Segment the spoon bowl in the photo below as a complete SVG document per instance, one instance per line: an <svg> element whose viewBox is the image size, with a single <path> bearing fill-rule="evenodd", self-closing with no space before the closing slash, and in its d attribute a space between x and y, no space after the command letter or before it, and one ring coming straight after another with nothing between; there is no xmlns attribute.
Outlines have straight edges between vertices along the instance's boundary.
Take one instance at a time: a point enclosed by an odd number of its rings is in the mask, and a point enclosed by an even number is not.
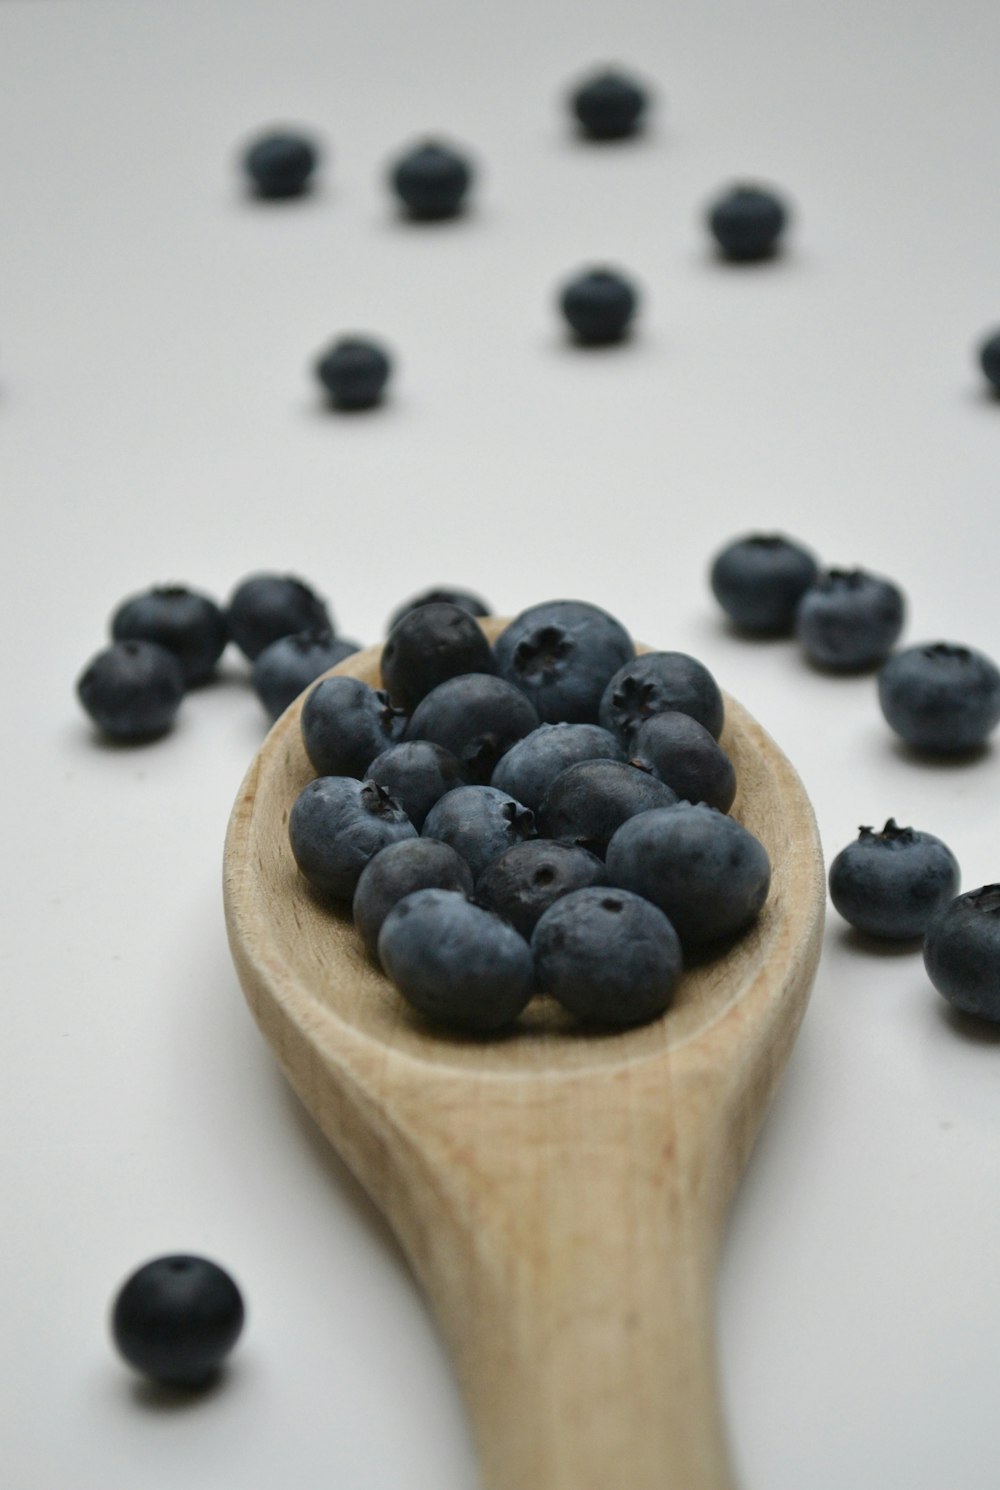
<svg viewBox="0 0 1000 1490"><path fill-rule="evenodd" d="M288 816L299 790L315 775L300 740L301 696L275 724L247 773L231 817L225 852L225 907L231 950L248 1003L288 1078L319 1125L387 1216L438 1316L474 1421L486 1490L728 1490L733 1484L716 1389L712 1299L716 1262L728 1205L801 1020L819 957L825 895L821 853L811 806L791 765L747 711L728 697L722 739L740 783L731 813L762 840L774 868L768 901L750 932L685 970L671 1010L655 1022L623 1032L584 1033L549 999L535 999L510 1035L487 1040L456 1037L422 1022L368 958L349 916L318 900L297 870L288 843ZM379 648L349 657L333 671L379 685ZM483 622L491 639L507 623Z"/></svg>

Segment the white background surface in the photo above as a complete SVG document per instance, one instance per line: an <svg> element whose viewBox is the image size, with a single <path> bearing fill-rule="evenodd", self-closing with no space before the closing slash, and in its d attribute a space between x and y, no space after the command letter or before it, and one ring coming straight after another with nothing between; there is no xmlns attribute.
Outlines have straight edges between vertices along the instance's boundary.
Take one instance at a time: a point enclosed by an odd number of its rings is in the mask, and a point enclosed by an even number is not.
<svg viewBox="0 0 1000 1490"><path fill-rule="evenodd" d="M244 1006L227 954L218 881L227 813L265 724L239 659L228 658L222 683L190 697L170 738L133 752L96 743L72 693L118 599L157 581L181 580L221 596L259 567L299 572L330 596L343 633L374 641L398 599L436 581L482 589L501 612L561 594L600 601L646 641L699 654L784 745L811 791L828 854L890 814L945 837L963 863L965 889L997 877L997 752L952 768L915 764L888 737L869 678L830 680L807 669L790 642L751 646L726 633L704 584L708 557L733 532L780 527L809 541L828 563L862 564L900 580L912 601L908 640L945 637L1000 651L995 602L1000 405L983 393L971 349L1000 316L997 267L1000 9L986 3L643 3L583 7L559 0L131 4L34 1L0 6L0 474L7 723L3 748L3 1266L0 1283L3 1484L11 1490L264 1489L471 1490L474 1460L448 1364L394 1241L286 1090ZM954 1023L912 951L874 956L831 918L813 1004L733 1215L720 1288L721 1367L735 1456L744 1490L996 1490L1000 1316L997 1038ZM174 1248L207 1252L233 1269L248 1297L248 1328L222 1388L194 1405L172 1406L137 1384L109 1350L104 1317L115 1286L141 1260ZM483 167L473 213L436 229L400 224L382 186L386 158L427 130L469 145ZM798 208L786 257L734 272L708 254L698 215L707 197L739 175L777 183ZM640 332L630 346L594 355L567 348L552 310L553 287L577 267L601 260L627 267L646 294ZM660 92L652 129L630 146L587 148L572 138L560 106L565 83L606 59L636 66ZM319 192L273 208L246 201L232 163L248 133L277 120L309 126L330 147ZM340 418L322 409L308 371L315 353L347 329L382 335L399 354L392 401L370 416Z"/></svg>

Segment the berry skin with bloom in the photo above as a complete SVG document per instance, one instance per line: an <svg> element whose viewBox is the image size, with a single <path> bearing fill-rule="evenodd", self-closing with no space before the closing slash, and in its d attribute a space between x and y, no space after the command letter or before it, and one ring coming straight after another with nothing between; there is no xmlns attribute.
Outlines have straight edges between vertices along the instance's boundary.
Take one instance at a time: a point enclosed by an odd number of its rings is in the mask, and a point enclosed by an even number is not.
<svg viewBox="0 0 1000 1490"><path fill-rule="evenodd" d="M950 849L938 837L906 827L900 828L891 817L879 833L868 827L861 827L858 839L839 852L831 863L828 879L831 900L842 917L855 928L870 935L891 940L904 940L922 937L932 916L958 893L960 868Z"/></svg>
<svg viewBox="0 0 1000 1490"><path fill-rule="evenodd" d="M175 654L152 642L139 640L115 641L91 660L77 682L77 695L82 706L99 729L110 738L123 742L136 743L155 738L167 732L173 724L185 691L183 672Z"/></svg>
<svg viewBox="0 0 1000 1490"><path fill-rule="evenodd" d="M527 942L499 916L472 903L455 891L430 888L419 890L399 901L385 918L378 940L378 959L405 999L429 1019L465 1033L487 1035L499 1032L514 1022L531 997L534 985L533 962Z"/></svg>
<svg viewBox="0 0 1000 1490"><path fill-rule="evenodd" d="M983 745L1000 721L1000 670L990 658L972 648L949 642L936 642L903 649L887 659L878 676L878 696L883 715L894 730L912 748L932 754L959 754Z"/></svg>
<svg viewBox="0 0 1000 1490"><path fill-rule="evenodd" d="M727 545L715 558L711 566L710 581L713 594L734 625L750 635L785 635L793 631L797 606L802 596L818 578L819 568L814 556L801 545L779 534L750 534Z"/></svg>
<svg viewBox="0 0 1000 1490"><path fill-rule="evenodd" d="M930 980L939 993L961 1011L994 1022L1000 1022L1000 885L990 884L961 895L937 912L926 930L923 951L924 962Z"/></svg>
<svg viewBox="0 0 1000 1490"><path fill-rule="evenodd" d="M196 1389L208 1385L235 1344L243 1328L245 1313L241 1292L229 1274L216 1263L199 1256L181 1254L159 1257L143 1265L125 1281L114 1300L111 1318L111 1332L119 1353L135 1369L163 1385Z"/></svg>

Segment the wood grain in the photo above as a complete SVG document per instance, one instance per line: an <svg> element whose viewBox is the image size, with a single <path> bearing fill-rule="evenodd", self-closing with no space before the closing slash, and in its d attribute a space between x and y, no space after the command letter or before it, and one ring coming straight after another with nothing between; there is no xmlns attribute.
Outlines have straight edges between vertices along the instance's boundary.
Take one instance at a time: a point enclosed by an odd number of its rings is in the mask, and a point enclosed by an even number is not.
<svg viewBox="0 0 1000 1490"><path fill-rule="evenodd" d="M225 905L232 954L250 1006L293 1087L393 1226L432 1304L451 1349L474 1421L486 1490L729 1490L733 1483L716 1389L713 1335L713 1279L727 1207L802 1017L819 956L825 892L820 848L810 804L789 762L744 709L728 698L723 742L740 780L733 813L763 840L774 869L769 900L752 931L722 954L685 971L674 1009L652 1024L619 1034L582 1035L551 1001L536 1000L513 1035L488 1041L452 1038L421 1023L367 958L347 915L320 904L297 873L287 842L287 814L312 772L300 740L298 700L276 723L249 771L232 814L225 853ZM378 683L378 648L349 658L335 670Z"/></svg>

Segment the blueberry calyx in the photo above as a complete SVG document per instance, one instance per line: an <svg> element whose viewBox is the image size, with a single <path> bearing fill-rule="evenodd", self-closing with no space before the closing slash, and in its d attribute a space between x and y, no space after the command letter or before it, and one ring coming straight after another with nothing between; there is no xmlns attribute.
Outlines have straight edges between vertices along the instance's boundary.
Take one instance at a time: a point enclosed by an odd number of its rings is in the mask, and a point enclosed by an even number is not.
<svg viewBox="0 0 1000 1490"><path fill-rule="evenodd" d="M989 915L1000 915L1000 884L993 883L970 892L964 897L968 905L978 912Z"/></svg>
<svg viewBox="0 0 1000 1490"><path fill-rule="evenodd" d="M922 655L932 661L948 661L953 660L963 664L968 662L971 657L970 649L961 645L943 642L929 644L921 648Z"/></svg>
<svg viewBox="0 0 1000 1490"><path fill-rule="evenodd" d="M889 817L881 831L877 833L872 826L860 826L859 831L859 841L871 840L886 844L905 843L913 843L915 836L913 827L899 827L894 818Z"/></svg>
<svg viewBox="0 0 1000 1490"><path fill-rule="evenodd" d="M388 734L393 735L397 721L406 717L405 711L397 708L392 704L389 694L382 689L373 690L381 705L380 716L381 724Z"/></svg>
<svg viewBox="0 0 1000 1490"><path fill-rule="evenodd" d="M382 785L370 780L366 780L362 787L360 796L365 809L373 815L391 819L397 817L401 811L399 804Z"/></svg>
<svg viewBox="0 0 1000 1490"><path fill-rule="evenodd" d="M509 824L515 839L526 840L536 837L535 822L535 816L533 812L514 801L509 801L501 806L501 815Z"/></svg>
<svg viewBox="0 0 1000 1490"><path fill-rule="evenodd" d="M655 685L650 682L642 682L632 677L626 677L621 686L612 693L612 704L628 716L629 721L644 720L655 712L653 705L656 693Z"/></svg>
<svg viewBox="0 0 1000 1490"><path fill-rule="evenodd" d="M558 676L558 664L572 652L572 642L561 627L549 625L541 628L531 636L520 641L515 649L513 659L515 666L531 686L543 685Z"/></svg>

